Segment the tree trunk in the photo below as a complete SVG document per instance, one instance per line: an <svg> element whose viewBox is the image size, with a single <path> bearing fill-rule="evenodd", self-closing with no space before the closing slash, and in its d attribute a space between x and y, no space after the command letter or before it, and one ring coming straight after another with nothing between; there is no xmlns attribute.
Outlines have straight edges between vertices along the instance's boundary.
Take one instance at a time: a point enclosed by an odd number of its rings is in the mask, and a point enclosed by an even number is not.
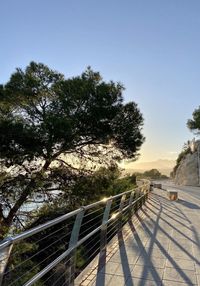
<svg viewBox="0 0 200 286"><path fill-rule="evenodd" d="M40 172L37 173L36 177L31 179L31 180L24 190L19 198L15 203L14 205L10 210L7 217L4 217L2 209L0 204L0 240L2 240L8 233L11 226L13 222L13 218L14 218L18 211L21 207L26 201L29 195L37 189L37 181L41 179L41 173L47 170L50 164L51 164L51 160L46 160L46 161Z"/></svg>
<svg viewBox="0 0 200 286"><path fill-rule="evenodd" d="M0 218L0 242L4 239L8 232L9 226L6 224L5 219L6 218Z"/></svg>
<svg viewBox="0 0 200 286"><path fill-rule="evenodd" d="M6 269L7 265L10 255L10 254L12 250L12 245L13 247L12 243L11 245L7 247L0 251L0 286L2 285L4 273Z"/></svg>

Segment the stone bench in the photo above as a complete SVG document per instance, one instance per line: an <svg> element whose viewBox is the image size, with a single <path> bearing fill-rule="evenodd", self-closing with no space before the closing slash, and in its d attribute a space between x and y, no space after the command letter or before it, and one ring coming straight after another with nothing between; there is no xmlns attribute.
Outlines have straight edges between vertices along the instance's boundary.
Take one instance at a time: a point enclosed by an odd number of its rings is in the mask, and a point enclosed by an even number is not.
<svg viewBox="0 0 200 286"><path fill-rule="evenodd" d="M158 183L154 183L153 186L155 188L162 189L162 184Z"/></svg>
<svg viewBox="0 0 200 286"><path fill-rule="evenodd" d="M168 197L170 201L178 200L178 194L177 190L170 189L170 191L168 188L167 193Z"/></svg>

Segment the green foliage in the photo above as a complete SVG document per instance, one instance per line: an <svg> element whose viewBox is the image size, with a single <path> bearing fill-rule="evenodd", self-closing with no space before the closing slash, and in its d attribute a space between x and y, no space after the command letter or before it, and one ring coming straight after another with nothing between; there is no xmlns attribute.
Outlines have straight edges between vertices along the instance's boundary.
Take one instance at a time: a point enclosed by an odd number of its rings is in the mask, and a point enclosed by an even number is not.
<svg viewBox="0 0 200 286"><path fill-rule="evenodd" d="M135 158L140 147L144 140L141 130L143 123L143 117L137 105L133 102L124 104L122 94L124 87L118 83L104 81L98 72L93 71L89 68L79 76L67 79L61 74L40 63L31 62L25 70L17 69L6 84L0 86L0 162L3 169L9 168L6 176L0 183L1 187L0 192L3 203L1 207L9 214L5 217L0 211L0 221L5 225L5 229L9 229L20 209L28 200L33 200L36 192L45 193L49 200L54 200L55 196L51 195L52 187L69 196L73 187L73 194L71 198L72 205L76 205L77 197L87 198L93 192L94 184L85 177L96 166L107 166L121 158ZM99 187L98 178L92 179L100 190L104 194L108 184L106 176ZM84 191L72 185L79 180L79 185L84 185ZM78 166L73 164L69 158L74 158L78 160ZM0 238L4 236L6 232L0 231ZM92 167L87 169L86 165Z"/></svg>
<svg viewBox="0 0 200 286"><path fill-rule="evenodd" d="M144 177L146 177L152 179L158 179L167 178L167 176L163 175L156 169L151 169L153 170L146 171L143 173Z"/></svg>
<svg viewBox="0 0 200 286"><path fill-rule="evenodd" d="M0 136L1 148L1 155L2 159L6 160L7 164L22 163L26 160L32 160L35 156L44 159L51 159L54 154L74 149L80 145L107 143L111 141L115 147L123 152L124 156L133 157L135 152L138 150L144 139L140 132L140 127L143 123L143 119L135 103L122 104L122 96L123 86L112 82L105 83L98 72L93 72L89 67L81 76L65 80L63 75L50 69L44 65L31 62L24 72L20 68L12 75L10 80L4 87L2 91L4 96L1 99L2 110L4 103L8 103L10 107L6 117L1 115L0 133L4 136Z"/></svg>
<svg viewBox="0 0 200 286"><path fill-rule="evenodd" d="M79 269L83 268L84 267L87 260L87 258L85 254L86 250L83 246L79 246L76 252L76 268Z"/></svg>
<svg viewBox="0 0 200 286"><path fill-rule="evenodd" d="M143 118L138 106L134 102L124 103L122 95L124 88L120 83L104 82L99 73L93 71L89 68L81 75L73 78L67 79L61 74L40 63L31 62L25 70L17 69L6 84L0 86L0 162L1 166L0 181L0 239L4 238L11 230L14 221L20 220L20 209L30 200L34 200L36 194L46 194L46 203L37 214L39 218L24 227L29 228L57 216L63 214L81 205L90 203L99 199L133 188L135 181L134 177L124 178L119 179L119 171L114 164L116 159L125 158L135 158L144 140L141 130L143 125ZM65 250L69 239L70 227L61 225L62 232L53 227L35 236L36 242L30 240L15 246L14 252L18 254L11 257L8 266L8 270L12 270L12 277L6 277L5 282L9 282L21 277L17 285L22 285ZM94 173L85 166L85 161L95 165L108 166L109 168L103 167ZM83 250L78 251L78 267L82 267L85 261ZM78 159L81 164L77 167L67 160L70 156ZM40 240L40 236L51 234L54 230L54 236L49 235L45 240ZM61 273L63 265L55 270L55 276ZM60 192L56 196L52 191L56 189ZM52 245L52 241L59 241L57 245ZM41 286L43 282L38 282L34 285ZM15 268L16 265L22 265L22 268ZM51 246L46 250L46 245Z"/></svg>
<svg viewBox="0 0 200 286"><path fill-rule="evenodd" d="M82 201L82 203L87 204L100 200L105 197L107 197L124 192L133 188L136 186L136 181L135 176L128 176L123 178L119 178L120 173L116 166L112 166L108 168L102 168L97 171L93 175L81 178L74 186L72 189L72 195L74 194L78 199L79 197L79 202Z"/></svg>
<svg viewBox="0 0 200 286"><path fill-rule="evenodd" d="M140 179L145 179L143 178L155 180L158 179L165 179L169 178L167 176L162 174L156 169L150 169L152 170L148 170L143 173L135 173L133 174L137 177L138 181Z"/></svg>
<svg viewBox="0 0 200 286"><path fill-rule="evenodd" d="M44 230L27 239L27 241L15 246L14 253L18 252L18 255L12 256L9 262L7 270L11 270L10 276L6 277L6 286L17 277L23 276L16 285L21 285L35 274L45 267L60 255L67 249L75 217L70 220L65 221ZM68 193L63 194L62 198L55 203L51 204L45 204L39 211L37 220L29 224L27 229L34 227L58 216L63 215L72 210L72 206L68 202L73 198L76 203L76 208L84 204L88 204L106 197L132 189L136 186L136 179L134 175L120 178L120 172L116 165L113 165L108 168L102 167L93 174L79 178L76 183L71 189L70 198ZM98 250L100 235L99 231L77 249L76 256L76 275L94 258ZM61 286L70 274L65 270L69 267L68 257L60 263L38 282L37 286L51 285L46 282L50 275L52 284L58 280ZM98 207L98 210L96 207L88 212L83 224L79 238L93 230L91 228L101 225L104 208ZM122 217L122 224L127 223L127 215ZM116 206L119 207L119 200L116 200ZM118 223L117 218L115 224L117 231ZM111 224L108 229L113 229L113 224ZM21 264L21 267L15 267ZM92 225L87 225L92 222ZM88 252L88 247L90 248Z"/></svg>
<svg viewBox="0 0 200 286"><path fill-rule="evenodd" d="M4 286L10 285L15 281L14 285L19 286L23 285L24 284L36 274L40 269L40 268L37 262L32 259L28 259L37 251L37 245L32 242L33 243L24 242L19 243L21 244L16 244L11 252L15 255L11 255L9 261L6 271L7 275L5 275L3 285ZM39 281L34 284L37 286L43 286L42 282Z"/></svg>
<svg viewBox="0 0 200 286"><path fill-rule="evenodd" d="M195 131L198 134L200 134L200 106L196 109L195 109L192 115L193 117L193 119L189 119L187 122L187 126L191 131Z"/></svg>
<svg viewBox="0 0 200 286"><path fill-rule="evenodd" d="M112 165L107 168L102 167L94 173L87 176L83 176L79 177L76 181L71 187L70 194L68 190L63 192L61 196L50 205L48 202L41 207L37 215L39 218L39 223L37 220L36 224L52 219L67 212L71 211L83 205L87 205L97 201L101 200L105 197L109 197L132 189L136 186L136 177L133 175L120 178L120 171L116 165ZM42 216L44 219L43 221Z"/></svg>
<svg viewBox="0 0 200 286"><path fill-rule="evenodd" d="M136 177L133 173L133 175L122 177L124 178L119 178L113 182L113 186L112 184L111 189L113 195L118 194L122 192L128 191L134 188L135 186L136 188Z"/></svg>

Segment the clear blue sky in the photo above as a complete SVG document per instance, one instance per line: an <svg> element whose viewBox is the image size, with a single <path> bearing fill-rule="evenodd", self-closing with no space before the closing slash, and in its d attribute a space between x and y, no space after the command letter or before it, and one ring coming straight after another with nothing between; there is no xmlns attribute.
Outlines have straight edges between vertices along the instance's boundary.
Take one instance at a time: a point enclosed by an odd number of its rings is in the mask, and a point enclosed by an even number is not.
<svg viewBox="0 0 200 286"><path fill-rule="evenodd" d="M42 62L66 75L66 77L79 74L89 65L94 69L99 71L106 80L120 81L127 87L124 96L126 101L133 100L137 102L145 118L144 133L146 137L146 142L141 151L141 161L148 161L160 158L176 158L177 154L181 149L184 142L194 137L186 128L186 122L191 116L194 109L200 105L200 0L168 0L164 1L158 0L103 0L99 1L91 0L17 0L1 1L0 29L1 33L0 58L0 82L5 83L17 66L23 68L32 60Z"/></svg>

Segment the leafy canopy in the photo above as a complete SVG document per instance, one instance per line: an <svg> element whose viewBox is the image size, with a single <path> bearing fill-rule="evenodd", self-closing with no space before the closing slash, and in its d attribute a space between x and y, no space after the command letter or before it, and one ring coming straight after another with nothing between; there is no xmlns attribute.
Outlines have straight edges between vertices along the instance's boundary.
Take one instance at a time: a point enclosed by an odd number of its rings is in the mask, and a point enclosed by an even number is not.
<svg viewBox="0 0 200 286"><path fill-rule="evenodd" d="M35 192L45 192L50 197L48 191L52 191L53 186L59 190L64 191L71 186L69 182L73 176L77 176L81 172L85 174L84 161L90 161L94 164L110 163L114 160L122 158L135 158L144 140L141 130L143 125L143 117L136 103L132 102L124 104L122 94L124 87L119 83L105 82L98 73L89 68L79 76L67 79L63 75L41 63L31 62L25 70L17 69L6 84L0 86L0 163L3 171L0 175L0 195L3 202L0 206L0 221L9 226L20 209ZM80 160L78 166L71 163L74 156ZM2 211L6 206L8 215L4 215ZM8 167L10 172L5 172Z"/></svg>
<svg viewBox="0 0 200 286"><path fill-rule="evenodd" d="M200 134L200 106L196 109L195 109L192 115L193 117L193 119L189 119L187 122L187 125L190 130L196 132L198 134Z"/></svg>
<svg viewBox="0 0 200 286"><path fill-rule="evenodd" d="M121 84L112 82L107 83L103 81L99 73L93 71L89 68L80 76L65 80L63 75L50 69L44 65L31 62L24 72L20 68L12 75L10 81L2 88L0 121L1 159L5 160L8 165L21 164L26 160L30 161L39 157L45 160L51 160L56 158L60 154L66 152L71 152L80 150L84 146L94 144L111 144L122 153L124 157L134 157L136 152L141 145L144 139L140 131L143 123L143 119L141 114L138 109L136 104L132 102L124 105L122 95L123 87Z"/></svg>

